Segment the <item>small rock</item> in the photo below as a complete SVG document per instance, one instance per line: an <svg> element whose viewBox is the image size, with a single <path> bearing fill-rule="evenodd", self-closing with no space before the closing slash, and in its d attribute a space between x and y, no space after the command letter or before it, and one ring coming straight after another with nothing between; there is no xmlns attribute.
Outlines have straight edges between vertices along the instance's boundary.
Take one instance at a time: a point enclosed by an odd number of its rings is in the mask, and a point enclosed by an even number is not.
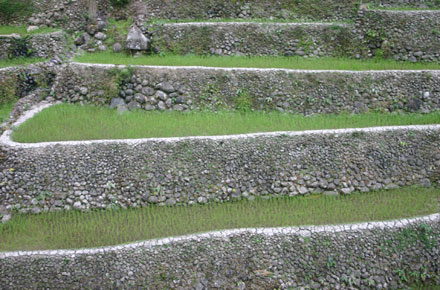
<svg viewBox="0 0 440 290"><path fill-rule="evenodd" d="M106 51L107 50L107 46L105 45L100 45L98 48L99 51Z"/></svg>
<svg viewBox="0 0 440 290"><path fill-rule="evenodd" d="M3 215L2 219L2 223L4 223L8 222L11 218L12 216L9 214L5 214L7 215Z"/></svg>
<svg viewBox="0 0 440 290"><path fill-rule="evenodd" d="M161 92L160 90L156 92L155 96L158 98L163 101L166 101L167 97L167 94L162 91Z"/></svg>
<svg viewBox="0 0 440 290"><path fill-rule="evenodd" d="M141 109L141 105L136 101L132 100L127 106L127 107L130 111L132 110Z"/></svg>
<svg viewBox="0 0 440 290"><path fill-rule="evenodd" d="M104 34L105 33L99 32L95 34L94 37L99 40L104 40L108 37Z"/></svg>
<svg viewBox="0 0 440 290"><path fill-rule="evenodd" d="M34 26L32 25L28 27L27 30L28 33L34 31L38 30L40 28L38 26Z"/></svg>
<svg viewBox="0 0 440 290"><path fill-rule="evenodd" d="M142 93L147 96L151 96L155 94L155 90L153 88L149 87L145 87L142 89Z"/></svg>
<svg viewBox="0 0 440 290"><path fill-rule="evenodd" d="M119 43L115 43L113 46L113 52L118 53L120 53L122 50L122 45Z"/></svg>
<svg viewBox="0 0 440 290"><path fill-rule="evenodd" d="M155 204L159 202L159 201L157 197L158 196L149 196L148 198L148 202L151 203Z"/></svg>
<svg viewBox="0 0 440 290"><path fill-rule="evenodd" d="M85 87L81 87L80 90L80 94L84 96L87 95L88 91L89 90Z"/></svg>
<svg viewBox="0 0 440 290"><path fill-rule="evenodd" d="M175 91L174 87L169 83L168 82L164 82L157 85L157 88L167 93L171 93Z"/></svg>
<svg viewBox="0 0 440 290"><path fill-rule="evenodd" d="M125 104L124 100L121 98L113 98L111 101L110 108L115 108Z"/></svg>

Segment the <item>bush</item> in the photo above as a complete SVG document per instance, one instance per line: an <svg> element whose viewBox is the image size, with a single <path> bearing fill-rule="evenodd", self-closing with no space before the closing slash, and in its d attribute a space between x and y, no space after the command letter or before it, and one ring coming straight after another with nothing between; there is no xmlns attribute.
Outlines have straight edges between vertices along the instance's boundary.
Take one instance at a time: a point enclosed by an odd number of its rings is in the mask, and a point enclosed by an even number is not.
<svg viewBox="0 0 440 290"><path fill-rule="evenodd" d="M17 16L21 16L30 14L32 11L32 1L30 0L0 0L0 15L5 18L9 20L10 19Z"/></svg>
<svg viewBox="0 0 440 290"><path fill-rule="evenodd" d="M130 0L110 0L111 4L114 6L124 6L128 4L129 4Z"/></svg>

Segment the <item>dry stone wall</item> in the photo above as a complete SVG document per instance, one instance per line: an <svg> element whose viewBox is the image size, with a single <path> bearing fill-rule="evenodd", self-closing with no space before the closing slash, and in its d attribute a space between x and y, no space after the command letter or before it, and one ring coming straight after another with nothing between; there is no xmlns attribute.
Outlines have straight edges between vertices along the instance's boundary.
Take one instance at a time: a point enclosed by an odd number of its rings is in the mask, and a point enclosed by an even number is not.
<svg viewBox="0 0 440 290"><path fill-rule="evenodd" d="M323 23L267 23L263 24L259 23L175 23L177 24L153 25L149 26L148 30L153 42L154 52L168 52L180 54L186 54L190 53L201 54L230 55L273 55L290 56L294 55L303 56L357 56L366 55L367 50L362 47L350 25Z"/></svg>
<svg viewBox="0 0 440 290"><path fill-rule="evenodd" d="M2 139L2 157L0 167L0 205L10 210L14 208L23 212L39 213L43 210L105 208L114 206L129 207L145 206L149 204L193 204L270 195L301 195L309 193L320 193L332 195L349 194L355 190L366 191L420 184L424 186L438 185L440 170L440 130L438 126L416 127L408 128L333 130L317 133L292 133L262 134L240 136L133 140L36 144L23 144L11 143Z"/></svg>
<svg viewBox="0 0 440 290"><path fill-rule="evenodd" d="M142 242L133 245L85 250L0 253L0 284L7 289L35 289L39 288L58 289L102 289L162 289L166 288L179 289L335 289L406 289L410 284L425 285L440 284L439 274L439 246L440 224L438 214L425 218L392 222L360 224L340 226L237 230L204 234L180 238Z"/></svg>
<svg viewBox="0 0 440 290"><path fill-rule="evenodd" d="M130 67L107 65L91 65L74 63L66 66L58 74L53 95L60 100L68 102L118 106L125 106L131 109L158 110L178 110L211 109L215 110L247 106L259 110L276 110L304 114L352 112L364 112L370 110L428 112L440 110L440 72L436 71L305 71L278 69L235 69L188 67L152 67L142 66Z"/></svg>
<svg viewBox="0 0 440 290"><path fill-rule="evenodd" d="M388 58L393 58L397 60L410 61L414 62L421 61L440 61L440 10L424 11L425 10L413 11L398 11L376 10L361 10L359 14L356 24L364 37L364 43L374 52L379 52Z"/></svg>
<svg viewBox="0 0 440 290"><path fill-rule="evenodd" d="M46 58L67 53L67 37L64 32L59 31L59 32L44 34L37 34L23 37L17 36L0 36L0 58L30 57L35 57Z"/></svg>

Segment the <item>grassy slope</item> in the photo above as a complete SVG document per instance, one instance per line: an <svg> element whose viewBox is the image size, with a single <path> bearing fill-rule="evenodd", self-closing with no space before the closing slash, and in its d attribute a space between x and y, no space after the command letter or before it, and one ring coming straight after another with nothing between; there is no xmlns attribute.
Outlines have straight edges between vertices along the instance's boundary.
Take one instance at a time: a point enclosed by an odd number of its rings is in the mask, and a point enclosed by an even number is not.
<svg viewBox="0 0 440 290"><path fill-rule="evenodd" d="M0 226L0 251L50 249L92 247L118 244L149 239L223 229L254 227L272 227L287 226L333 224L402 218L430 214L440 211L440 189L407 188L366 194L354 193L348 196L328 197L321 195L312 195L304 197L286 197L267 200L259 199L252 201L231 202L219 204L171 207L152 206L140 209L80 212L75 211L46 213L38 215L17 215L9 222Z"/></svg>
<svg viewBox="0 0 440 290"><path fill-rule="evenodd" d="M28 33L27 30L27 26L0 26L0 35L7 35L15 33L22 35L29 35L38 34L49 33L54 32L59 30L60 29L52 28L40 28L37 30L32 31Z"/></svg>
<svg viewBox="0 0 440 290"><path fill-rule="evenodd" d="M331 58L312 58L262 56L258 57L234 56L199 56L191 55L182 57L174 55L160 56L156 55L148 56L134 57L119 53L107 52L87 54L74 58L76 62L91 63L116 64L131 65L149 65L172 66L195 66L218 67L238 67L271 68L303 69L314 70L409 70L432 69L436 70L440 69L440 63L421 63L399 62L392 60L375 59L369 60L362 60Z"/></svg>
<svg viewBox="0 0 440 290"><path fill-rule="evenodd" d="M307 117L300 115L296 115L274 112L269 113L261 112L192 112L188 113L174 112L146 112L142 111L119 113L108 108L67 104L60 104L44 110L15 130L13 134L13 139L18 142L34 142L78 140L113 139L123 139L157 137L164 137L210 135L222 135L246 133L278 131L293 131L313 129L355 128L390 125L440 124L440 113L422 114L406 114L402 115L373 113L353 115L316 115Z"/></svg>
<svg viewBox="0 0 440 290"><path fill-rule="evenodd" d="M4 122L8 119L11 112L14 106L14 103L10 103L6 104L0 105L0 124Z"/></svg>
<svg viewBox="0 0 440 290"><path fill-rule="evenodd" d="M35 63L40 62L45 60L42 58L34 58L18 57L20 58L4 59L0 59L0 68L15 66L26 65Z"/></svg>

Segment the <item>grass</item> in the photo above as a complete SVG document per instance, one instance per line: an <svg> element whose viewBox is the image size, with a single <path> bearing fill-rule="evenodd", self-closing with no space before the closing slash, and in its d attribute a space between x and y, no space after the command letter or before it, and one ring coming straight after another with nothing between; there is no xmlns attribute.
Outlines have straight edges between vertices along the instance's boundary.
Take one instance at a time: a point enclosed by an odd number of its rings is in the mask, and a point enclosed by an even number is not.
<svg viewBox="0 0 440 290"><path fill-rule="evenodd" d="M6 104L0 105L0 124L8 120L9 116L11 112L14 107L14 102L10 103L8 103Z"/></svg>
<svg viewBox="0 0 440 290"><path fill-rule="evenodd" d="M244 68L248 67L257 68L277 68L294 69L317 70L353 70L357 71L368 70L424 70L431 69L436 70L440 69L440 63L422 63L400 62L393 60L376 59L366 60L359 60L343 58L331 58L327 57L319 58L285 57L267 56L255 56L251 57L245 56L202 56L190 55L186 56L170 55L161 56L157 55L134 57L125 54L106 51L92 54L84 54L75 58L75 61L83 63L120 64L121 65L147 65L170 66L194 66L217 67L235 67Z"/></svg>
<svg viewBox="0 0 440 290"><path fill-rule="evenodd" d="M30 215L16 214L7 224L0 224L0 251L55 249L108 246L142 240L224 229L256 227L269 227L334 224L406 218L440 212L440 188L404 188L387 191L382 191L365 194L356 193L346 196L331 197L320 195L274 198L268 200L258 199L251 201L244 200L219 204L167 207L151 206L139 209L99 210L86 212L70 211L45 213L38 215Z"/></svg>
<svg viewBox="0 0 440 290"><path fill-rule="evenodd" d="M0 59L0 68L25 65L36 63L44 61L46 59L41 58L33 57L35 58L21 57L17 57L19 58L5 59Z"/></svg>
<svg viewBox="0 0 440 290"><path fill-rule="evenodd" d="M393 125L440 124L440 113L420 114L389 114L379 113L328 115L319 115L307 116L275 112L239 112L235 111L205 112L153 112L137 111L120 114L115 110L103 107L83 106L68 104L59 104L44 110L14 130L12 137L15 141L26 143L54 141L81 140L114 139L124 139L158 137L174 137L208 135L222 135L246 133L278 131L296 131L316 129L355 128L378 126Z"/></svg>
<svg viewBox="0 0 440 290"><path fill-rule="evenodd" d="M38 30L30 31L32 32L27 32L27 26L0 26L0 35L7 35L15 33L18 34L23 35L27 35L40 34L49 33L61 30L57 28L39 28Z"/></svg>

